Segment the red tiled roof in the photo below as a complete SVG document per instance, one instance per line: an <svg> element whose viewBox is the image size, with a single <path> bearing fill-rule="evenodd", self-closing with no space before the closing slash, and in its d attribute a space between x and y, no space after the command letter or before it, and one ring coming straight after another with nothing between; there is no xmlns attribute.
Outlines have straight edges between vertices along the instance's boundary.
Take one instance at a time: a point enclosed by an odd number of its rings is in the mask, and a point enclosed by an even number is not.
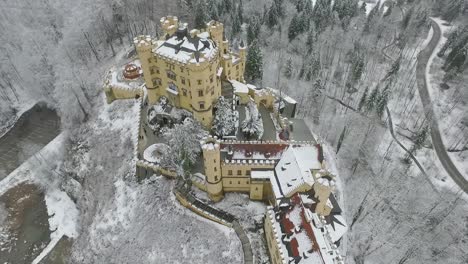
<svg viewBox="0 0 468 264"><path fill-rule="evenodd" d="M242 151L246 153L247 154L248 152L252 153L256 152L257 153L265 154L269 153L271 156L275 156L276 154L281 153L290 145L286 144L247 144L237 143L229 144L221 143L221 147L220 145L221 150L228 150L231 145L232 151Z"/></svg>
<svg viewBox="0 0 468 264"><path fill-rule="evenodd" d="M293 238L290 242L291 249L292 251L293 257L295 257L299 256L298 242L296 238Z"/></svg>

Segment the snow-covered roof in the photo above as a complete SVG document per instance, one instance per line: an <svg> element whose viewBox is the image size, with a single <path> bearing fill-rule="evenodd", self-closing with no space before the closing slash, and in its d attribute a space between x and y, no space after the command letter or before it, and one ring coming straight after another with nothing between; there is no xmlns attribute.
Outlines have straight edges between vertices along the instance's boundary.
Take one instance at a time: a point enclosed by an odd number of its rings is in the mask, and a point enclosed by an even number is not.
<svg viewBox="0 0 468 264"><path fill-rule="evenodd" d="M274 177L274 171L272 170L252 170L251 173L251 178L254 179L270 179Z"/></svg>
<svg viewBox="0 0 468 264"><path fill-rule="evenodd" d="M235 80L229 80L229 81L232 85L234 88L234 93L238 94L239 93L247 94L249 91L248 86L245 84Z"/></svg>
<svg viewBox="0 0 468 264"><path fill-rule="evenodd" d="M309 145L301 146L291 145L283 154L275 168L276 176L275 180L272 179L272 185L275 196L278 199L285 196L290 196L296 189L304 184L306 184L312 187L314 180L311 170L319 170L322 168L318 156L319 153L317 147Z"/></svg>
<svg viewBox="0 0 468 264"><path fill-rule="evenodd" d="M280 255L282 255L288 264L293 257L297 264L314 264L318 263L333 264L339 264L344 263L335 244L343 236L347 229L347 227L342 216L338 214L328 217L328 221L323 217L318 216L314 211L314 201L309 198L312 194L295 194L292 198L286 201L287 205L282 207L268 207L267 217L272 221L275 236L275 240L280 250Z"/></svg>
<svg viewBox="0 0 468 264"><path fill-rule="evenodd" d="M217 52L216 44L209 38L209 34L203 34L201 33L192 38L185 30L178 30L176 33L163 42L158 45L153 51L155 54L183 63L194 62L196 63L210 60L216 56Z"/></svg>

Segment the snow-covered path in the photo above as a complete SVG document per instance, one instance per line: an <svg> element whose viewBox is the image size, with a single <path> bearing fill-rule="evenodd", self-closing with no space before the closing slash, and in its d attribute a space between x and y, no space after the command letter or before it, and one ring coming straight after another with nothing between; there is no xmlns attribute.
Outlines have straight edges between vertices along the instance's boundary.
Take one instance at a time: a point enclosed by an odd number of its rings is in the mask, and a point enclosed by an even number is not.
<svg viewBox="0 0 468 264"><path fill-rule="evenodd" d="M439 47L441 43L441 29L438 23L431 18L431 24L434 31L432 39L427 46L418 56L417 73L419 94L425 110L426 115L428 120L431 120L431 137L435 151L436 151L437 155L443 166L449 175L460 188L466 193L468 193L468 182L459 171L452 161L448 154L440 133L437 117L434 113L433 104L431 99L429 89L430 91L429 71L431 63L437 53L437 47Z"/></svg>

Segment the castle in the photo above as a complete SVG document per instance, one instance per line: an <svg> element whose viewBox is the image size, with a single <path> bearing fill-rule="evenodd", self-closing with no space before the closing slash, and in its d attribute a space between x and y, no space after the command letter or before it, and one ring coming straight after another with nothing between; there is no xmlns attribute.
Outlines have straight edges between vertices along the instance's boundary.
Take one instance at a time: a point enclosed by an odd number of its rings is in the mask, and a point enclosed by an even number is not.
<svg viewBox="0 0 468 264"><path fill-rule="evenodd" d="M138 60L122 69L124 73L109 72L104 88L108 102L118 99L140 98L149 106L156 105L162 97L173 107L188 110L205 128L210 129L213 118L214 104L223 93L223 84L230 83L233 99L242 105L251 102L271 112L262 117L273 122L274 140L252 140L248 141L230 137L226 139L209 136L200 141L204 174L198 179L192 179L196 186L205 191L210 199L216 202L221 200L226 192L244 192L253 200L263 201L268 204L264 225L266 239L272 263L313 263L340 264L344 263L337 248L347 228L334 194L336 187L336 177L328 170L322 146L305 126L310 136L297 140L292 135L298 131L293 122L296 104L293 99L270 88L259 88L246 83L243 76L246 62L246 48L241 41L237 52L233 52L224 36L224 24L214 21L207 23L205 29L189 31L186 23L180 23L177 17L169 16L161 18L161 27L164 34L158 39L147 36L139 36L134 39ZM154 162L139 155L137 150L137 174L152 175L156 172L175 178L175 173L160 167ZM144 127L140 125L138 142L147 149L157 146L153 134L148 135ZM141 114L148 114L142 108Z"/></svg>
<svg viewBox="0 0 468 264"><path fill-rule="evenodd" d="M246 48L241 44L237 55L229 47L229 43L224 36L224 27L222 23L211 21L203 31L195 29L188 31L187 23L179 23L178 18L173 16L161 17L161 27L164 33L160 39L153 39L149 36L139 36L134 41L143 72L147 91L149 104L155 104L161 96L167 97L173 106L185 109L193 113L194 117L206 127L210 127L213 117L213 104L221 95L222 80L236 80L240 82L244 82L243 72L244 73L246 57Z"/></svg>

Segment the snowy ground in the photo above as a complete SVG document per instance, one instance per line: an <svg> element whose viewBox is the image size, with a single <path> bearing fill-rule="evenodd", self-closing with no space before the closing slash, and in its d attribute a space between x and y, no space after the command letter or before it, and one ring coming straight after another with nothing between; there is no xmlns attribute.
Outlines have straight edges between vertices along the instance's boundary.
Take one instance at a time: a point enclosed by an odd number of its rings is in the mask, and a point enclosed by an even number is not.
<svg viewBox="0 0 468 264"><path fill-rule="evenodd" d="M72 248L72 263L79 263L84 260L99 263L160 263L165 262L188 263L219 263L219 261L239 264L242 260L242 253L239 241L234 233L215 223L201 219L186 208L180 207L170 191L174 182L161 177L153 178L151 182L137 183L133 175L134 167L133 150L137 131L134 128L139 109L134 100L115 101L113 104L100 106L99 116L87 124L75 139L87 149L78 159L78 178L83 179L83 195L77 200L81 215L81 231ZM79 160L88 156L97 159L86 163ZM87 148L96 144L101 144L101 148Z"/></svg>
<svg viewBox="0 0 468 264"><path fill-rule="evenodd" d="M250 200L248 194L236 193L226 193L224 197L220 202L213 204L213 206L236 216L240 221L240 223L245 230L251 244L254 257L254 263L269 263L269 255L266 243L263 226L263 221L266 210L266 204L264 203ZM208 203L211 203L210 199L207 197L206 193L194 188L194 191L197 197Z"/></svg>

